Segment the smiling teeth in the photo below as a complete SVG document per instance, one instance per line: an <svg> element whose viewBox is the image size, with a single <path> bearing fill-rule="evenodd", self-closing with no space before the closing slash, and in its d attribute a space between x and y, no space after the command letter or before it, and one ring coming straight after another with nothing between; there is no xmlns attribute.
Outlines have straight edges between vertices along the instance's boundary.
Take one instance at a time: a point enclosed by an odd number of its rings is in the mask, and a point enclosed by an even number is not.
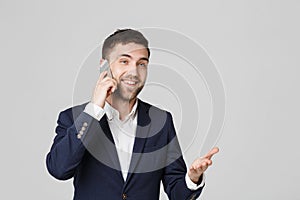
<svg viewBox="0 0 300 200"><path fill-rule="evenodd" d="M136 83L132 81L124 81L125 83L133 85L134 84Z"/></svg>

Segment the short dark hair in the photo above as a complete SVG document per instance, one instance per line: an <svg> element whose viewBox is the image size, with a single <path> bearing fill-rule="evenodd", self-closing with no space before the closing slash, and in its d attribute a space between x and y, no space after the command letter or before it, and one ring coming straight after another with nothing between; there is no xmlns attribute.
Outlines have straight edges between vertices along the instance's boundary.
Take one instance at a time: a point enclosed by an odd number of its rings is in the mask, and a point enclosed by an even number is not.
<svg viewBox="0 0 300 200"><path fill-rule="evenodd" d="M121 43L122 44L134 43L139 44L143 46L147 49L148 53L148 57L150 57L150 51L148 47L148 41L143 35L143 34L136 30L130 29L118 29L112 34L106 38L103 44L102 49L102 57L103 59L107 59L107 57L111 51L116 45Z"/></svg>

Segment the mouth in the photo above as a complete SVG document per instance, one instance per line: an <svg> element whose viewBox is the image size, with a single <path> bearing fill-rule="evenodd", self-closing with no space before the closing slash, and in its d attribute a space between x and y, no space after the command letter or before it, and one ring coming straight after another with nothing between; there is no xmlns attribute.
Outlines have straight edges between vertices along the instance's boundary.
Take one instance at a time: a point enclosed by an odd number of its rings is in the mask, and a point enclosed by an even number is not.
<svg viewBox="0 0 300 200"><path fill-rule="evenodd" d="M128 80L122 80L123 83L126 83L124 84L132 87L137 85L138 83L138 81Z"/></svg>

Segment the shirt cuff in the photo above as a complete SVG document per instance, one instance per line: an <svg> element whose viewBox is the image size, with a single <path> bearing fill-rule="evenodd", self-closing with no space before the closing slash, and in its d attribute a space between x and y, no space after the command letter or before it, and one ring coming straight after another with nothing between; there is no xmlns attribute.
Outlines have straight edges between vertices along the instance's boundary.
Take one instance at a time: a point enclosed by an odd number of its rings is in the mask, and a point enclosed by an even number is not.
<svg viewBox="0 0 300 200"><path fill-rule="evenodd" d="M186 173L185 179L187 187L188 187L188 189L192 190L196 190L204 186L205 180L205 175L203 172L202 180L200 184L199 185L194 183L195 182L192 182L188 175L188 173Z"/></svg>
<svg viewBox="0 0 300 200"><path fill-rule="evenodd" d="M90 103L87 104L84 110L84 112L88 114L97 120L100 121L100 119L104 116L105 112L104 109L97 105L90 102Z"/></svg>

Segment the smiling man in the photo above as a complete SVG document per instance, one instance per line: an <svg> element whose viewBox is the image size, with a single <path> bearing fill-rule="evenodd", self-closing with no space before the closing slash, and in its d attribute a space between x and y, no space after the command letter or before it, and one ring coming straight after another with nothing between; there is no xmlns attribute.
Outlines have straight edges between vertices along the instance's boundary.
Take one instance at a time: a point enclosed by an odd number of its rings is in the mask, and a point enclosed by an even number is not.
<svg viewBox="0 0 300 200"><path fill-rule="evenodd" d="M204 185L204 171L212 164L211 157L218 152L218 148L214 148L206 155L195 160L188 170L183 159L177 138L171 114L168 112L155 107L137 98L146 81L150 52L146 38L138 30L125 29L117 31L108 37L103 44L101 64L109 62L109 70L102 72L97 82L90 102L70 108L60 113L57 123L55 139L46 160L49 173L59 180L74 178L74 199L87 200L101 199L110 200L124 199L141 200L159 200L160 184L162 182L169 199L174 200L195 199L200 195Z"/></svg>

